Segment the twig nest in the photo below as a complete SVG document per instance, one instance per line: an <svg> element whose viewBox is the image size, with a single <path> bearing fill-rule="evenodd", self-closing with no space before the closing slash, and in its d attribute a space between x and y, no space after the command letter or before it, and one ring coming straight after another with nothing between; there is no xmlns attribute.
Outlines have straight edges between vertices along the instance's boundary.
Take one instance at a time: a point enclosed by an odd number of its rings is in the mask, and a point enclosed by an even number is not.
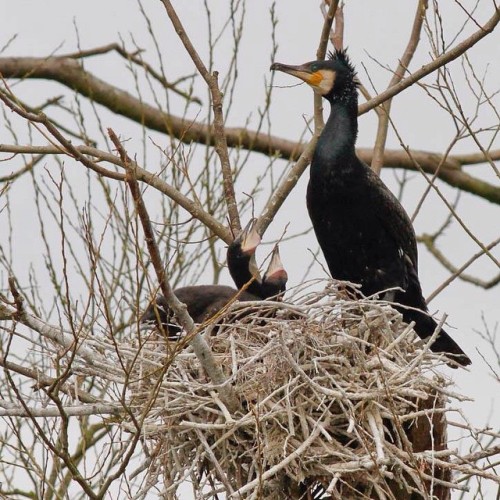
<svg viewBox="0 0 500 500"><path fill-rule="evenodd" d="M370 300L353 301L346 298L333 287L321 292L292 297L294 305L269 302L235 305L219 324L216 334L207 339L228 380L235 388L241 400L241 412L231 415L218 396L217 388L210 384L193 353L186 347L170 358L163 373L159 368L169 356L164 341L151 340L150 357L145 356L134 387L131 405L141 412L146 404L153 406L144 425L145 438L154 442L153 470L163 475L166 491L173 493L186 478L192 479L201 498L222 491L236 498L299 498L303 493L326 492L337 498L384 498L397 488L399 498L412 491L425 495L434 452L446 456L444 410L445 387L449 382L433 370L442 363L441 357L418 349L413 331L387 303ZM434 493L437 484L448 485L449 478L445 470L434 475ZM151 401L151 390L158 383L158 397Z"/></svg>

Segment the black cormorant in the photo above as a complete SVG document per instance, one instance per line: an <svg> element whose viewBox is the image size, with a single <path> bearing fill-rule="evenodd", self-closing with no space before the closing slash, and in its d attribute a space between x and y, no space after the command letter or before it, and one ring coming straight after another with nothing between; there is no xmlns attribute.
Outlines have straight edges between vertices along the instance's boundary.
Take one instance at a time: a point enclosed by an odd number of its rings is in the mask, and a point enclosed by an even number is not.
<svg viewBox="0 0 500 500"><path fill-rule="evenodd" d="M415 321L415 331L423 339L430 337L437 328L436 322L427 313L427 307L418 278L418 263L416 239L412 224L402 205L376 174L356 156L355 145L358 128L357 116L358 108L356 73L344 50L337 50L326 60L312 61L299 66L292 66L276 63L271 66L271 70L278 70L297 77L307 83L331 104L331 113L317 143L313 156L307 193L307 206L317 238L333 278L360 284L362 293L367 297L392 288L402 289L383 295L386 299L396 302L405 322ZM462 365L469 365L471 361L458 345L445 331L441 330L430 349L436 352L443 352Z"/></svg>
<svg viewBox="0 0 500 500"><path fill-rule="evenodd" d="M187 311L195 323L202 323L211 317L219 311L237 295L238 291L230 286L216 285L196 285L194 286L188 286L175 289L174 292L178 299L187 306ZM177 339L181 331L181 327L176 322L174 313L169 307L164 295L158 295L155 300L146 310L141 319L141 323L147 326L154 326L158 329L160 322L162 329L170 339ZM238 300L243 301L256 301L262 299L252 294L244 291L239 294Z"/></svg>
<svg viewBox="0 0 500 500"><path fill-rule="evenodd" d="M188 312L195 323L202 323L214 315L233 299L238 293L238 301L256 301L271 298L278 301L286 289L287 275L280 258L278 247L274 249L270 263L264 277L260 279L255 261L255 251L260 242L260 237L255 229L255 225L252 221L229 246L227 253L229 270L238 290L228 286L218 285L197 285L178 288L174 292L179 300L186 304ZM172 339L178 338L181 330L179 326L175 321L174 314L168 306L165 296L159 295L147 309L141 318L141 323L145 325L155 325L158 329L160 322L165 333ZM238 291L253 278L246 290Z"/></svg>
<svg viewBox="0 0 500 500"><path fill-rule="evenodd" d="M271 260L260 284L260 291L259 296L264 299L281 300L283 295L286 290L286 286L288 279L287 273L282 264L279 252L279 248L277 244L272 253Z"/></svg>
<svg viewBox="0 0 500 500"><path fill-rule="evenodd" d="M245 290L250 293L257 296L261 299L267 299L271 297L279 297L286 289L286 285L288 277L280 258L278 245L274 248L268 268L263 278L261 279L255 259L255 250L262 240L256 229L255 219L252 219L239 235L229 246L227 252L227 262L230 274L237 288L240 289L249 283Z"/></svg>

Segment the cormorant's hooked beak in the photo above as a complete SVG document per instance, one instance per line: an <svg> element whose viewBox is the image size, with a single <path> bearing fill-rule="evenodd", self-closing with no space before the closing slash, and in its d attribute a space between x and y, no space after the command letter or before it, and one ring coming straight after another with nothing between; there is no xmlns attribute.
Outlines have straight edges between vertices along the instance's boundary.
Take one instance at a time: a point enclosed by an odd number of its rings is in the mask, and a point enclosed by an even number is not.
<svg viewBox="0 0 500 500"><path fill-rule="evenodd" d="M261 242L261 237L257 231L256 224L257 219L253 218L250 221L237 238L237 241L241 242L241 250L243 254L250 255L254 255L257 247Z"/></svg>
<svg viewBox="0 0 500 500"><path fill-rule="evenodd" d="M323 96L325 96L332 91L335 82L336 74L334 70L323 68L313 71L311 68L317 63L313 62L309 62L298 66L287 65L280 63L273 63L269 69L280 71L289 74L298 78L305 82L312 87L314 91Z"/></svg>
<svg viewBox="0 0 500 500"><path fill-rule="evenodd" d="M280 71L289 74L298 78L302 80L310 85L314 87L319 85L323 77L320 71L313 72L311 71L309 63L304 64L295 66L291 65L287 65L280 63L273 63L270 68L270 70L275 71Z"/></svg>

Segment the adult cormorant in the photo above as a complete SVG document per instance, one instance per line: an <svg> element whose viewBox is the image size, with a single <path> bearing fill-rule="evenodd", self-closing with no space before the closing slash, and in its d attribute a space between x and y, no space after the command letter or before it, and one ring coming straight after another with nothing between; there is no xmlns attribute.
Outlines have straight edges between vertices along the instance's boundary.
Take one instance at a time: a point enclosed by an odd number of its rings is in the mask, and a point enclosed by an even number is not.
<svg viewBox="0 0 500 500"><path fill-rule="evenodd" d="M337 50L325 61L312 61L299 66L292 66L276 63L271 66L271 70L278 70L297 77L307 83L331 104L331 113L317 143L313 156L307 193L307 206L317 238L333 278L360 284L362 293L367 297L395 287L401 289L383 295L386 299L396 302L405 322L415 321L415 331L423 339L430 337L437 328L436 322L427 313L427 307L418 278L418 263L416 239L412 224L402 205L376 174L356 156L355 145L358 128L357 115L358 105L356 74L344 50ZM463 365L469 365L471 361L458 344L442 329L430 349L436 352L444 352L452 359Z"/></svg>
<svg viewBox="0 0 500 500"><path fill-rule="evenodd" d="M264 277L260 279L255 261L255 251L260 242L260 237L255 229L255 225L252 221L229 246L227 253L227 260L230 273L238 289L221 285L204 285L188 286L179 288L173 291L180 301L186 304L188 312L193 319L195 323L202 323L218 312L238 294L238 301L256 301L271 298L278 301L286 289L287 275L280 258L278 247L274 249L270 263ZM155 325L158 329L160 322L166 334L172 339L178 338L181 329L175 321L174 314L168 306L165 296L159 295L155 300L146 310L141 319L141 323L148 325ZM238 291L254 277L246 290Z"/></svg>

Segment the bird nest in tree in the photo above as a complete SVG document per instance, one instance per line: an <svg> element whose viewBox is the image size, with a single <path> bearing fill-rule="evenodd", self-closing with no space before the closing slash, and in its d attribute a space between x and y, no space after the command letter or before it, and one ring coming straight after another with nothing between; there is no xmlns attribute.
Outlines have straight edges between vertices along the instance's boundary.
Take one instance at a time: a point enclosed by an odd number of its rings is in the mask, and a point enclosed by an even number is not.
<svg viewBox="0 0 500 500"><path fill-rule="evenodd" d="M294 305L272 302L236 304L218 321L217 333L206 338L227 379L236 391L241 404L239 412L230 412L223 402L217 387L211 384L197 358L188 346L171 353L177 346L153 335L143 343L141 360L135 371L130 405L141 415L145 407L151 408L143 426L143 436L154 452L149 461L149 485L162 481L168 496L174 497L177 487L188 480L193 482L199 498L212 498L216 493L225 492L228 498L411 498L447 498L451 478L447 460L450 454L446 448L445 401L450 395L445 388L450 382L433 370L445 360L427 350L389 304L372 300L353 301L333 286L320 293L304 294L294 300Z"/></svg>

